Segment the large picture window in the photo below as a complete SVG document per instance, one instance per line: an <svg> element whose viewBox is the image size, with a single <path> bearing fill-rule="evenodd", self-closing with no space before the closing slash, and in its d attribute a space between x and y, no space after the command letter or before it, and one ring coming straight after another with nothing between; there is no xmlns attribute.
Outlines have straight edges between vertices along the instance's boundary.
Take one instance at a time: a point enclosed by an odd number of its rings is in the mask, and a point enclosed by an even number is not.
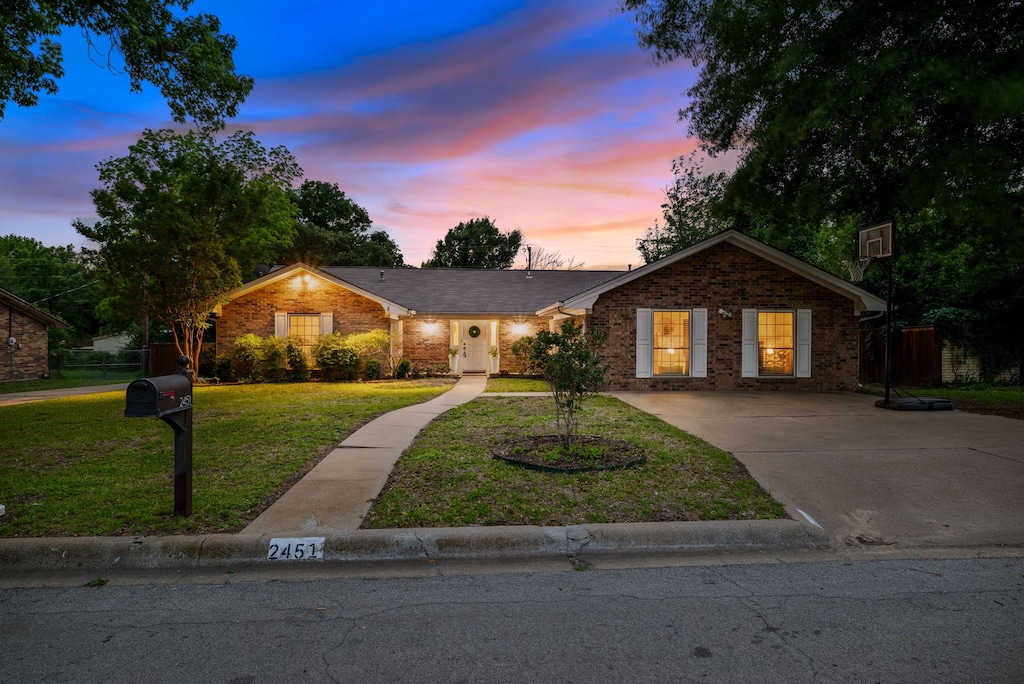
<svg viewBox="0 0 1024 684"><path fill-rule="evenodd" d="M759 311L757 325L758 333L758 376L794 376L794 355L795 317L793 311Z"/></svg>
<svg viewBox="0 0 1024 684"><path fill-rule="evenodd" d="M690 311L653 311L653 372L654 376L669 375L688 375L690 371Z"/></svg>

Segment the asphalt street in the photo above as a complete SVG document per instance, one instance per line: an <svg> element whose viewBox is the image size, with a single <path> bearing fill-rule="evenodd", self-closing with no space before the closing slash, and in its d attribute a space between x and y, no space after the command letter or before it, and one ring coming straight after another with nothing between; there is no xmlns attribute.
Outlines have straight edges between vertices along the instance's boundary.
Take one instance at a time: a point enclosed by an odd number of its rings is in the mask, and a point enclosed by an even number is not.
<svg viewBox="0 0 1024 684"><path fill-rule="evenodd" d="M239 583L222 577L216 584L156 585L128 584L0 591L0 680L10 682L414 682L1018 682L1024 650L1024 559L841 561L582 571L446 574L444 561L435 563L430 576Z"/></svg>

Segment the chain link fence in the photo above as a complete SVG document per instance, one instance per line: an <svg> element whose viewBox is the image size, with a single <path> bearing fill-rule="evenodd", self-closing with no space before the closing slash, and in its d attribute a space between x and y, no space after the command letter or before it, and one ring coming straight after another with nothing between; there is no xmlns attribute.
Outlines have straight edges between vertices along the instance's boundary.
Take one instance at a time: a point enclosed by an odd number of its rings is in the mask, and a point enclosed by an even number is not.
<svg viewBox="0 0 1024 684"><path fill-rule="evenodd" d="M98 351L74 349L62 349L50 353L50 372L53 377L76 379L89 379L114 380L131 379L144 376L146 372L148 353L144 350Z"/></svg>

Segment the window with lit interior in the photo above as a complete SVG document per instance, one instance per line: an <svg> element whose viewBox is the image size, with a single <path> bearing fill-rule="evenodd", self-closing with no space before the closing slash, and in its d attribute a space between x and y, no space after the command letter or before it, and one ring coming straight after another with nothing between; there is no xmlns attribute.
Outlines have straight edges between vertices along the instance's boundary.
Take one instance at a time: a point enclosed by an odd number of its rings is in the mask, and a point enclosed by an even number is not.
<svg viewBox="0 0 1024 684"><path fill-rule="evenodd" d="M794 376L794 336L795 316L792 311L759 311L757 315L758 319L758 374L762 376Z"/></svg>
<svg viewBox="0 0 1024 684"><path fill-rule="evenodd" d="M690 311L653 311L653 374L657 376L672 375L688 375L690 371Z"/></svg>
<svg viewBox="0 0 1024 684"><path fill-rule="evenodd" d="M321 316L316 314L292 314L288 316L288 335L302 339L302 347L308 359L311 358L312 348L317 341L320 334Z"/></svg>

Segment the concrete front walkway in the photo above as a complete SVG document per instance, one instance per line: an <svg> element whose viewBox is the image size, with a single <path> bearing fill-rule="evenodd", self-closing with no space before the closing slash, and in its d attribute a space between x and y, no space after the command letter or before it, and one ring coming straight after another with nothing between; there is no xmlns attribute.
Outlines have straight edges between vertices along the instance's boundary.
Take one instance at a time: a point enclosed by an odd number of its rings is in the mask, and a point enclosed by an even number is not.
<svg viewBox="0 0 1024 684"><path fill-rule="evenodd" d="M1024 545L1024 421L958 411L914 412L879 409L874 406L875 397L849 393L756 392L667 392L659 393L619 393L615 396L735 455L766 490L785 505L793 519L808 521L804 513L821 526L835 548L871 546L954 547Z"/></svg>
<svg viewBox="0 0 1024 684"><path fill-rule="evenodd" d="M346 439L268 509L239 534L245 536L301 537L310 536L324 536L357 530L386 481L397 460L423 427L443 412L475 399L485 388L486 376L462 376L451 390L429 401L387 413L365 425Z"/></svg>

